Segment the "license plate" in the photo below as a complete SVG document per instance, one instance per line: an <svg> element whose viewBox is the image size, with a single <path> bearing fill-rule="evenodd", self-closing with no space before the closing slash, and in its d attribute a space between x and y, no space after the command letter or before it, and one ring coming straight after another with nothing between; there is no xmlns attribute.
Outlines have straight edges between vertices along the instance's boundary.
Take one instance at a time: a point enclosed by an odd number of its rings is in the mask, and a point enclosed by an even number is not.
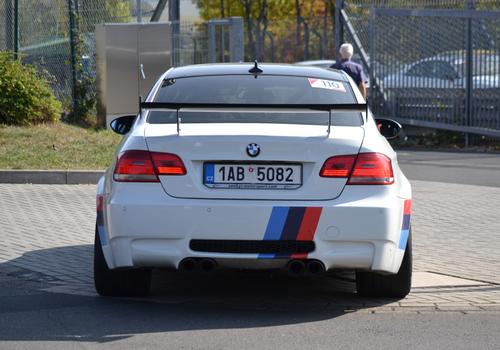
<svg viewBox="0 0 500 350"><path fill-rule="evenodd" d="M211 188L236 189L296 189L302 185L302 165L298 164L234 164L204 163L203 184Z"/></svg>

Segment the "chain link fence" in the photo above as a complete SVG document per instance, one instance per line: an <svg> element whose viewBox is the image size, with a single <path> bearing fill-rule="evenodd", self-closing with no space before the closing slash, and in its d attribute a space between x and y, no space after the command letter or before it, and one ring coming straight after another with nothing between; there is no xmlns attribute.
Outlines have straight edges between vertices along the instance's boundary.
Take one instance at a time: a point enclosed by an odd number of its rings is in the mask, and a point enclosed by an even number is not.
<svg viewBox="0 0 500 350"><path fill-rule="evenodd" d="M23 62L35 65L39 72L48 78L57 97L68 104L72 101L73 78L79 78L77 74L84 74L92 79L95 78L95 41L94 32L96 24L105 23L121 23L136 22L139 14L135 1L124 0L0 0L0 50L17 51ZM141 2L141 16L143 21L149 21L158 1L151 0ZM73 43L76 47L72 47L72 28L74 34Z"/></svg>
<svg viewBox="0 0 500 350"><path fill-rule="evenodd" d="M470 24L466 18L434 17L406 17L378 15L373 28L375 32L370 51L373 58L371 65L372 76L376 76L385 94L385 99L379 99L379 107L386 106L390 113L402 120L406 119L461 126L479 127L500 130L500 82L500 38L498 33L484 29L494 21L500 26L500 19L492 19L472 20ZM467 98L468 68L467 63L471 58L471 100ZM468 57L467 33L469 24L471 28L471 53ZM411 32L412 41L407 45L393 45L397 42L402 43ZM467 103L471 104L471 115L468 121Z"/></svg>
<svg viewBox="0 0 500 350"><path fill-rule="evenodd" d="M344 2L343 10L344 14L343 21L347 41L355 43L358 51L363 51L364 55L362 62L370 76L370 93L369 100L375 113L392 117L410 124L500 137L500 35L500 3L496 1L445 1L365 1L349 0Z"/></svg>
<svg viewBox="0 0 500 350"><path fill-rule="evenodd" d="M67 8L67 1L61 0L48 1L34 0L20 0L16 1L6 0L0 0L0 22L3 27L1 31L0 46L1 50L17 51L24 62L35 65L40 73L48 78L57 96L62 99L66 98L71 90L71 78L69 27L69 20Z"/></svg>
<svg viewBox="0 0 500 350"><path fill-rule="evenodd" d="M173 28L173 40L172 65L175 66L182 66L192 64L199 64L209 62L208 35L208 26L206 22L190 22L184 21L182 22L174 22L172 26Z"/></svg>

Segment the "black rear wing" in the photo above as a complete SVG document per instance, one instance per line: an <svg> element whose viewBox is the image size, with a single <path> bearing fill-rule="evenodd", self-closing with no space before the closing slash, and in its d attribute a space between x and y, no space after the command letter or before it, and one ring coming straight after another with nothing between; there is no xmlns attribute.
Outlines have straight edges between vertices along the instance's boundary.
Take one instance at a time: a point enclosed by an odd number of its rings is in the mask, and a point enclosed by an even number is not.
<svg viewBox="0 0 500 350"><path fill-rule="evenodd" d="M184 103L144 102L140 101L140 114L142 114L142 109L153 110L160 110L169 109L178 111L182 108L211 109L292 109L306 109L318 111L324 111L329 112L328 130L327 131L328 135L330 134L331 120L331 111L358 112L363 112L368 113L368 106L366 103L342 104L242 104L200 103ZM179 117L179 113L177 113L177 132L180 133L180 125L181 121Z"/></svg>

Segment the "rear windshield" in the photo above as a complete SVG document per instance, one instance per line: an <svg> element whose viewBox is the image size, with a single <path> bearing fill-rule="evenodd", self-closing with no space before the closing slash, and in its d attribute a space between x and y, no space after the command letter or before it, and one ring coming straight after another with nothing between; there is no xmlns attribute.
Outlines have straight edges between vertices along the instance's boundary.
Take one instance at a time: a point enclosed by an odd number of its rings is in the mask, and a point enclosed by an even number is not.
<svg viewBox="0 0 500 350"><path fill-rule="evenodd" d="M347 82L304 77L263 75L255 77L251 75L223 75L221 76L205 76L171 79L164 81L154 99L155 102L180 103L249 104L281 104L290 105L299 104L303 105L318 104L348 104L357 103L350 86ZM229 109L195 110L180 110L179 115L183 123L269 123L292 124L327 125L329 118L329 112L289 110L278 111L274 110L233 110ZM357 112L334 112L332 116L332 125L345 126L358 126L362 124L361 114ZM177 123L176 111L151 111L148 116L148 123L154 124Z"/></svg>
<svg viewBox="0 0 500 350"><path fill-rule="evenodd" d="M222 76L205 76L171 79L165 81L155 97L155 102L167 102L172 103L187 102L191 103L252 104L328 104L335 103L339 104L356 103L354 96L349 84L345 82L312 78L291 76L275 76L267 75L254 77L253 75L226 75Z"/></svg>

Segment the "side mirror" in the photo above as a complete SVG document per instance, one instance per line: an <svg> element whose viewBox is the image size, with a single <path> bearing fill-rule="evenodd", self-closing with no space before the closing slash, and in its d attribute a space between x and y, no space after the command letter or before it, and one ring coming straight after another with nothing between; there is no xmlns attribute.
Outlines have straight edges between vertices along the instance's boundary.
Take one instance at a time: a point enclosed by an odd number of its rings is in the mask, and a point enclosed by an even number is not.
<svg viewBox="0 0 500 350"><path fill-rule="evenodd" d="M375 121L380 133L387 139L389 140L394 139L398 136L402 129L402 128L401 124L391 119L381 118L376 118Z"/></svg>
<svg viewBox="0 0 500 350"><path fill-rule="evenodd" d="M115 119L111 121L110 126L113 131L118 134L123 135L127 134L130 130L137 116L135 115L127 115Z"/></svg>

